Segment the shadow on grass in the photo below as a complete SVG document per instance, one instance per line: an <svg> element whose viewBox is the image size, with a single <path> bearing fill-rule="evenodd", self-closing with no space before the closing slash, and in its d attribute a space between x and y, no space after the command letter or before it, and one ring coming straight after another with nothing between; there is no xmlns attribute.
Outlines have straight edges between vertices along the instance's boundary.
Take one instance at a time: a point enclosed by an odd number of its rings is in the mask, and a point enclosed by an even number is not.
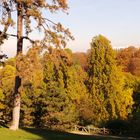
<svg viewBox="0 0 140 140"><path fill-rule="evenodd" d="M37 135L42 138L39 140L134 140L134 138L125 138L109 136L100 136L86 135L74 134L66 132L55 131L51 130L44 129L28 128L22 128L22 130L23 130L30 133L35 134L33 135Z"/></svg>

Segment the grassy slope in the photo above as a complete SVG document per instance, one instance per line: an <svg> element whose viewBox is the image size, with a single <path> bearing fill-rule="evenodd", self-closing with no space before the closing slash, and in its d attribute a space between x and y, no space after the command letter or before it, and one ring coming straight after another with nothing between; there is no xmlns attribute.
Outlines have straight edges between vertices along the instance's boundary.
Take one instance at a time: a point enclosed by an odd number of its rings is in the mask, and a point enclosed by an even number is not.
<svg viewBox="0 0 140 140"><path fill-rule="evenodd" d="M52 131L45 130L41 129L34 129L28 128L16 131L12 131L5 128L0 128L0 140L130 140L132 139L122 138L105 137L97 136L91 136L79 135L67 133Z"/></svg>

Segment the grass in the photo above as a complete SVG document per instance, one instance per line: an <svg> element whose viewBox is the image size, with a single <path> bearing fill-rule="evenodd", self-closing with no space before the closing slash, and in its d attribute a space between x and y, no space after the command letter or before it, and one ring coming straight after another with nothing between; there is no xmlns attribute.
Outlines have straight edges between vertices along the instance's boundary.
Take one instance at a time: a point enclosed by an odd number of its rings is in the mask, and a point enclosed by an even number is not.
<svg viewBox="0 0 140 140"><path fill-rule="evenodd" d="M85 135L73 134L65 132L52 131L43 129L38 129L28 128L20 129L16 131L13 131L6 128L0 128L0 140L135 140L132 138L124 138L108 136L97 136ZM140 140L138 137L137 140Z"/></svg>

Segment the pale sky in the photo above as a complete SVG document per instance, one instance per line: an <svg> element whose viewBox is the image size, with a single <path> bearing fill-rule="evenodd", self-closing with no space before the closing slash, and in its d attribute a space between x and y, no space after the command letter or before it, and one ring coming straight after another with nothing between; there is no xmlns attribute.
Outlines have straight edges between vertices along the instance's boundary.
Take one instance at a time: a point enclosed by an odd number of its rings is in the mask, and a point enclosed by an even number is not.
<svg viewBox="0 0 140 140"><path fill-rule="evenodd" d="M70 15L67 15L61 12L54 15L52 15L51 19L55 21L61 22L62 24L70 29L75 38L75 41L69 42L68 43L68 47L74 51L85 51L90 48L90 42L92 38L93 37L99 34L101 34L105 36L111 41L114 48L127 47L131 45L133 45L137 47L140 47L140 0L68 0L70 9L68 10L69 14ZM10 37L9 41L5 41L5 42L1 49L9 56L11 56L15 55L16 45L16 41ZM35 35L33 36L39 36L37 35L33 34ZM26 42L25 45L27 45Z"/></svg>

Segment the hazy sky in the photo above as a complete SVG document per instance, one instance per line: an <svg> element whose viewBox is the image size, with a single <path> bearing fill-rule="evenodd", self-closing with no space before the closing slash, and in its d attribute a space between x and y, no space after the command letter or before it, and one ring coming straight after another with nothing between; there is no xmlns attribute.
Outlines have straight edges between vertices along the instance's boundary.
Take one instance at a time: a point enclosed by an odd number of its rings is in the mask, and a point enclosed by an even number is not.
<svg viewBox="0 0 140 140"><path fill-rule="evenodd" d="M75 41L71 42L68 43L68 47L72 49L74 51L86 51L90 46L90 42L92 38L93 37L99 34L101 34L107 37L112 43L113 47L126 47L130 45L140 46L140 0L68 0L70 9L69 10L69 15L67 15L63 13L59 13L59 12L52 17L53 21L58 21L62 23L67 27L70 28L71 31L75 38ZM8 42L7 40L4 45L2 47L5 53L6 53L10 56L15 53L16 44L14 39L10 38Z"/></svg>

